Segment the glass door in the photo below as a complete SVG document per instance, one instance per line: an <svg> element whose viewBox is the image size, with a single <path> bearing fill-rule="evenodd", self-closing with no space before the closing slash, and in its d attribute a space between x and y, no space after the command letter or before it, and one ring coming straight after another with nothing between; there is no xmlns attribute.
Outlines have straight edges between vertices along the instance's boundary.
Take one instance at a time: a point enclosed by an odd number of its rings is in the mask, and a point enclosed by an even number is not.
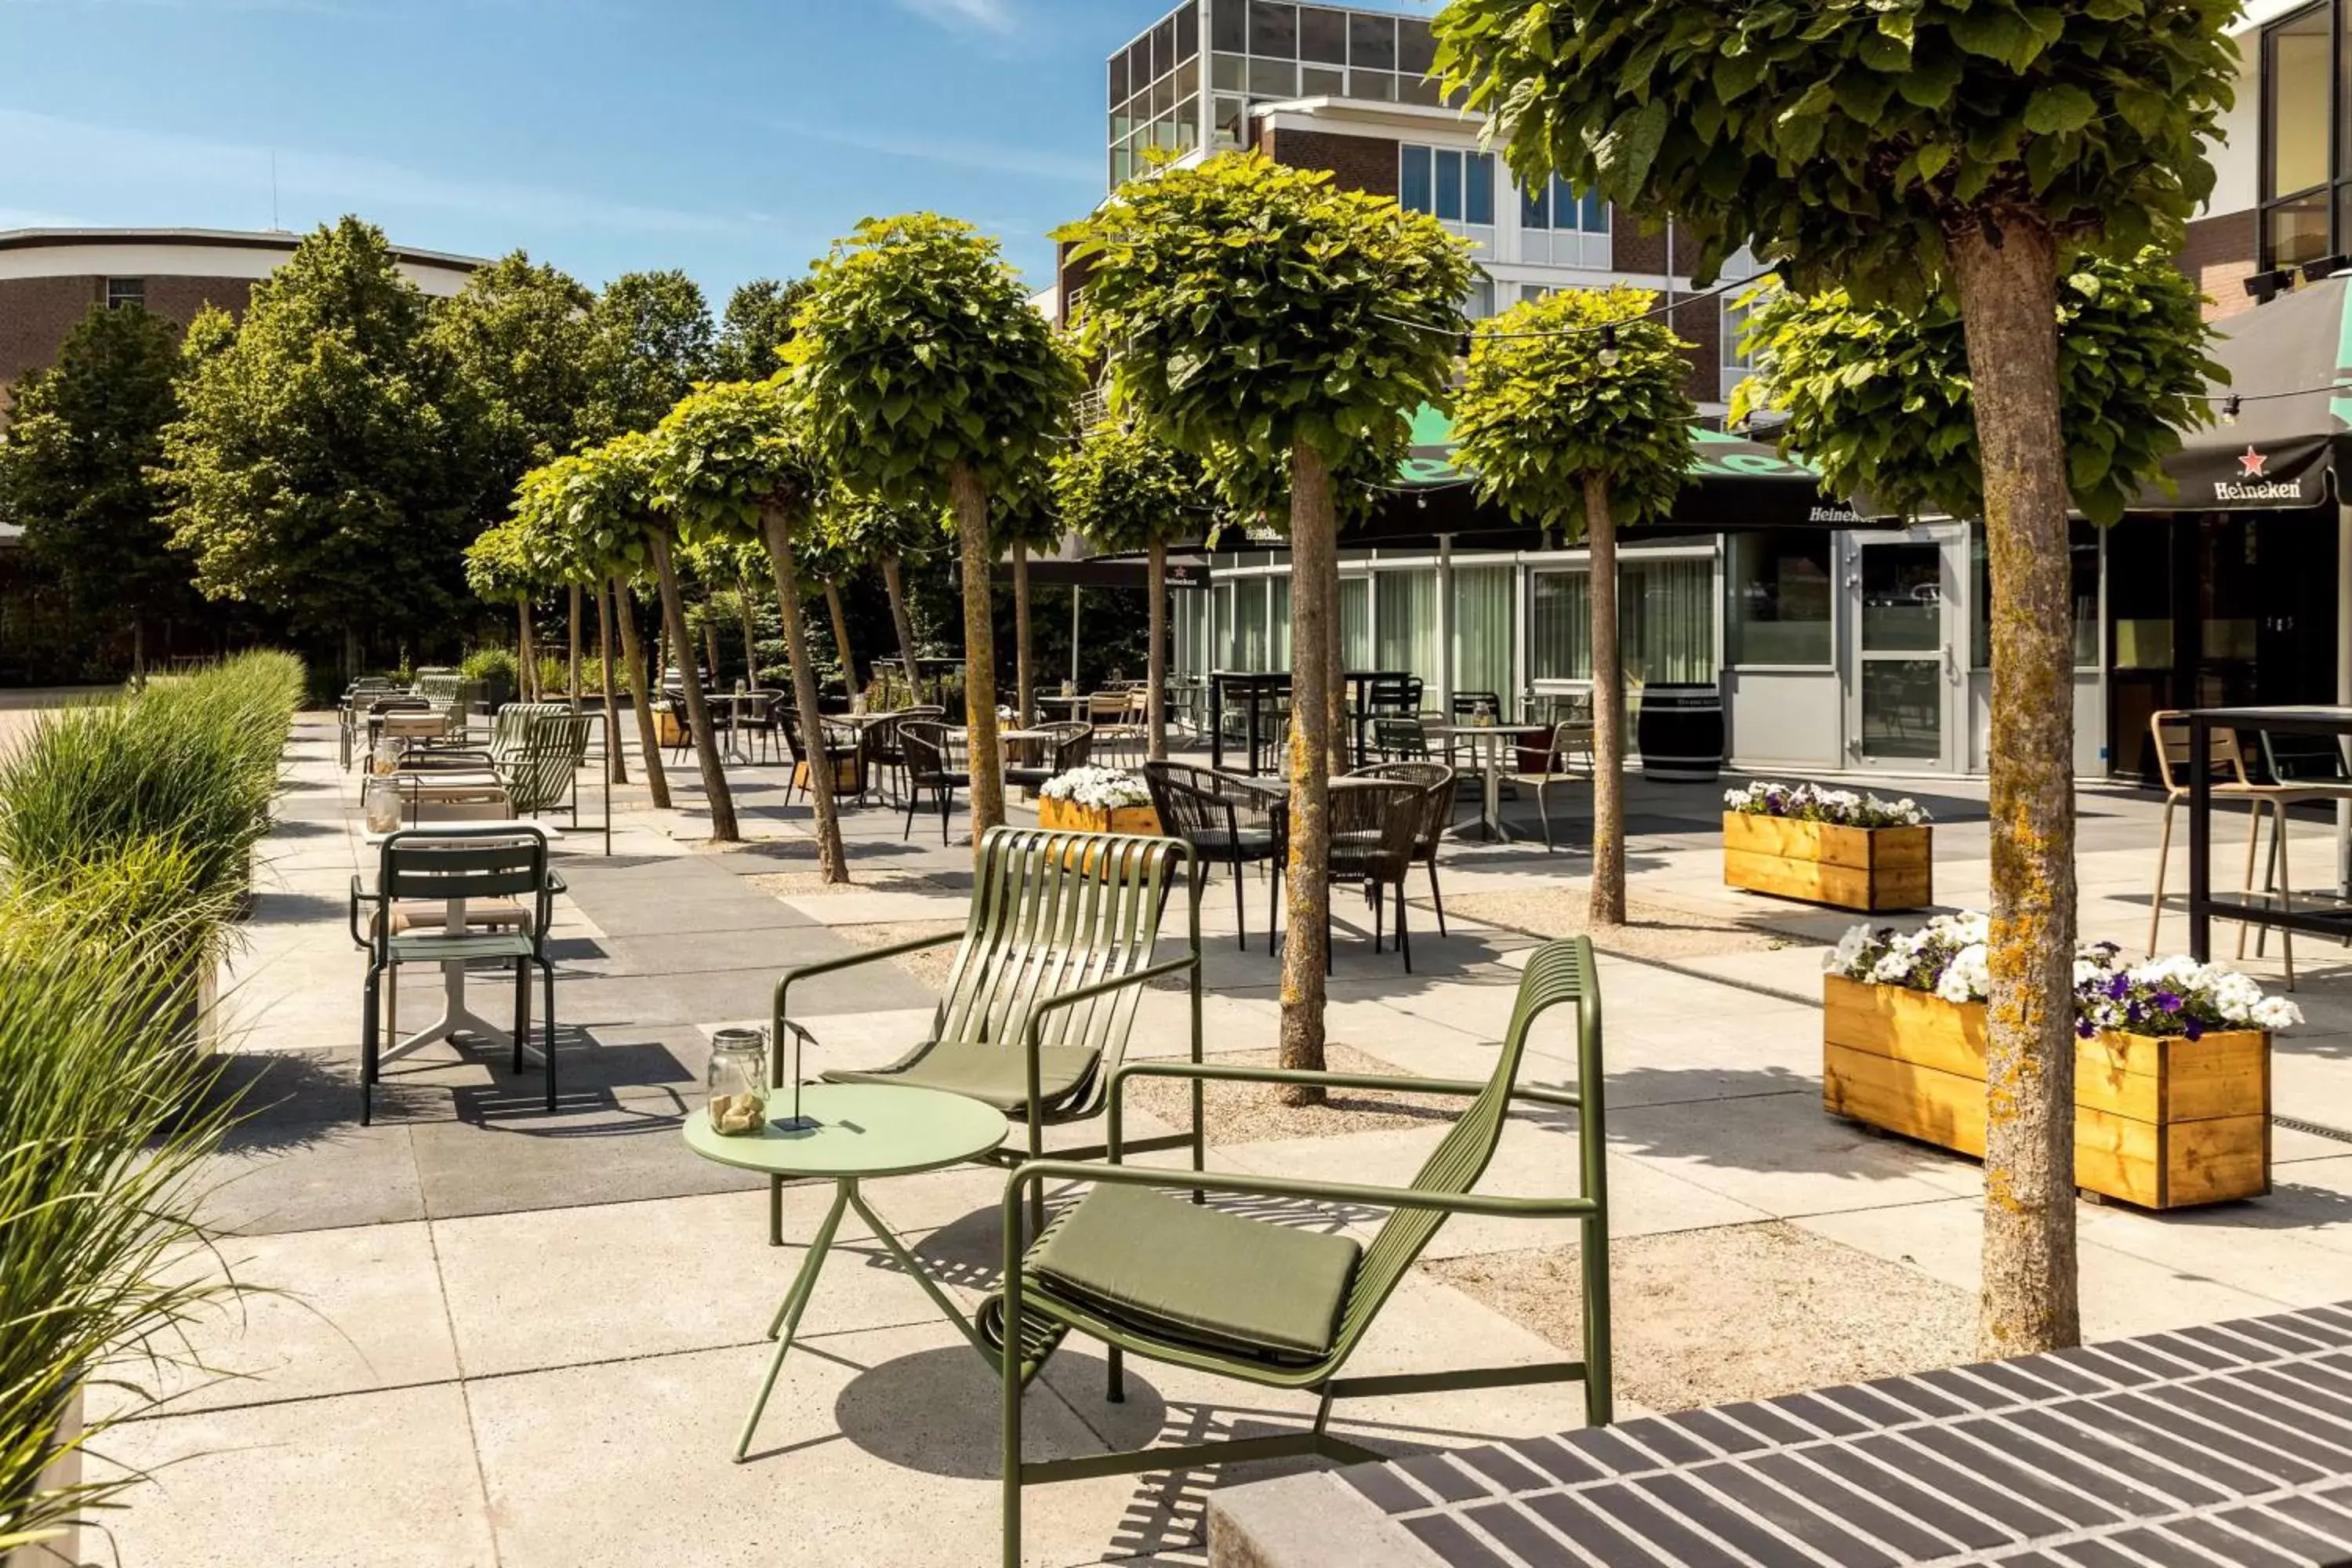
<svg viewBox="0 0 2352 1568"><path fill-rule="evenodd" d="M1952 586L1961 580L1954 557L1958 537L1923 531L1899 536L1851 538L1848 579L1854 608L1851 623L1846 750L1855 765L1916 771L1950 769L1962 721L1956 710L1965 691L1954 645L1959 609Z"/></svg>

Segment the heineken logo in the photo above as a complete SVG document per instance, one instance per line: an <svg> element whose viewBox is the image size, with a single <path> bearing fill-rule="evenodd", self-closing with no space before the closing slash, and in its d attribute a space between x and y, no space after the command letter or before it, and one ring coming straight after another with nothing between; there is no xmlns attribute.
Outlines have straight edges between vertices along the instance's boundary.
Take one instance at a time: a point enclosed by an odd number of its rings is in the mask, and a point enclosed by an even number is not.
<svg viewBox="0 0 2352 1568"><path fill-rule="evenodd" d="M2242 479L2255 479L2263 476L2267 463L2267 457L2250 445L2246 450L2239 458Z"/></svg>
<svg viewBox="0 0 2352 1568"><path fill-rule="evenodd" d="M2234 502L2274 500L2301 502L2304 499L2301 479L2284 480L2266 477L2269 456L2250 445L2236 459L2241 473L2235 480L2217 480L2212 489L2217 501Z"/></svg>

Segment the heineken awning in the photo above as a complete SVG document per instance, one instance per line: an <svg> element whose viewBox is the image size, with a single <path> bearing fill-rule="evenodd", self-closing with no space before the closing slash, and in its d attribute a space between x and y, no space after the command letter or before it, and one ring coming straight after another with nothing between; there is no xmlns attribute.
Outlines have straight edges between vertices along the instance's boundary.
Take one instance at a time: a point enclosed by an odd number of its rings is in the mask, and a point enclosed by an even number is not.
<svg viewBox="0 0 2352 1568"><path fill-rule="evenodd" d="M2302 288L2219 323L2220 339L2210 355L2230 372L2230 383L2210 384L2216 414L2229 417L2185 435L2183 448L2165 464L2177 494L2151 483L2132 510L2153 512L2284 510L2317 505L2342 495L2342 480L2330 473L2352 461L2352 279L2339 275Z"/></svg>

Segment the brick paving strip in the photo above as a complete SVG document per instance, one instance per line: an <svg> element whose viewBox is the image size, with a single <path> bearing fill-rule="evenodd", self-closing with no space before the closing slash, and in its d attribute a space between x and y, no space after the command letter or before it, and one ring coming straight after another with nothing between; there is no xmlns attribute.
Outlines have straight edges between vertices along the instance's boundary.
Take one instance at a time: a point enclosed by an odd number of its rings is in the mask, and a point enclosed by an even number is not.
<svg viewBox="0 0 2352 1568"><path fill-rule="evenodd" d="M1346 1561L1363 1568L1496 1568L1591 1564L1605 1568L1881 1568L1894 1564L1998 1564L2004 1568L2326 1568L2352 1564L2352 1302L1626 1423L1611 1427L1266 1481L1213 1494L1209 1524L1213 1568L1298 1568Z"/></svg>

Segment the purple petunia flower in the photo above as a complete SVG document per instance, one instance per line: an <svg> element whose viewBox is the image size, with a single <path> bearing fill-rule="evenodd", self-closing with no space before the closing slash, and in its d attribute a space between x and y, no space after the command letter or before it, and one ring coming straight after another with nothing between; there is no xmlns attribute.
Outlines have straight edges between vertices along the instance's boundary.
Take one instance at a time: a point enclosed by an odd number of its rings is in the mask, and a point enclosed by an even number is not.
<svg viewBox="0 0 2352 1568"><path fill-rule="evenodd" d="M2199 1040L2204 1031L2204 1025L2193 1016L2184 1019L2184 1035L2187 1039L2193 1042Z"/></svg>
<svg viewBox="0 0 2352 1568"><path fill-rule="evenodd" d="M2129 986L2128 979L2126 974L2119 973L2111 977L2106 987L2107 994L2111 999L2121 1000L2126 996Z"/></svg>
<svg viewBox="0 0 2352 1568"><path fill-rule="evenodd" d="M2097 1032L2095 1026L2086 1017L2078 1017L2075 1026L2075 1032L2079 1037L2086 1039L2093 1037Z"/></svg>
<svg viewBox="0 0 2352 1568"><path fill-rule="evenodd" d="M2183 1005L2183 998L2177 994L2167 991L2158 993L2154 999L2157 1007L2168 1013L2179 1011Z"/></svg>

